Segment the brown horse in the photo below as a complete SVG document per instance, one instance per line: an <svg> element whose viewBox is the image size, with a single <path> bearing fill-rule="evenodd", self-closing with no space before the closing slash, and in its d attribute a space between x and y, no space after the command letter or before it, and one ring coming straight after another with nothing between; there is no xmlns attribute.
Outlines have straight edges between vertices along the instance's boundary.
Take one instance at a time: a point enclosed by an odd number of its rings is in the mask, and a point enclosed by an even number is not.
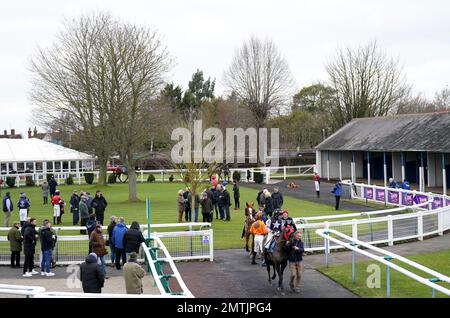
<svg viewBox="0 0 450 318"><path fill-rule="evenodd" d="M277 274L279 278L278 285L278 290L283 292L283 273L287 265L288 260L289 256L289 247L287 244L288 241L292 240L294 232L291 230L287 229L287 231L279 232L275 234L274 239L276 240L276 244L273 252L265 251L264 255L267 268L268 276L268 281L270 285L275 278ZM270 266L273 265L274 273L272 277L270 275Z"/></svg>
<svg viewBox="0 0 450 318"><path fill-rule="evenodd" d="M247 252L250 252L249 248L249 244L250 236L251 235L250 230L252 225L255 221L255 215L257 211L253 208L254 203L252 202L246 202L245 215L244 231L245 243L245 248ZM252 239L252 252L253 250L253 244L254 244Z"/></svg>

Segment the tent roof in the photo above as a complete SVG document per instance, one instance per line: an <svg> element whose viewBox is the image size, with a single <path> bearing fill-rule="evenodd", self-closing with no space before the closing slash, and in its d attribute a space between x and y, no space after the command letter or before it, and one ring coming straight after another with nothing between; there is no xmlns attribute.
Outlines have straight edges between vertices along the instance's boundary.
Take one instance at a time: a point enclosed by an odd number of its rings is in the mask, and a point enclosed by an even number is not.
<svg viewBox="0 0 450 318"><path fill-rule="evenodd" d="M450 140L449 136L450 120L450 112L437 112L439 113L414 114L380 117L355 119L337 131L317 146L316 149L321 150L354 151L413 151L436 152L450 152Z"/></svg>
<svg viewBox="0 0 450 318"><path fill-rule="evenodd" d="M0 162L30 162L53 161L64 161L87 160L95 159L94 157L85 153L81 152L35 138L29 139L0 139Z"/></svg>

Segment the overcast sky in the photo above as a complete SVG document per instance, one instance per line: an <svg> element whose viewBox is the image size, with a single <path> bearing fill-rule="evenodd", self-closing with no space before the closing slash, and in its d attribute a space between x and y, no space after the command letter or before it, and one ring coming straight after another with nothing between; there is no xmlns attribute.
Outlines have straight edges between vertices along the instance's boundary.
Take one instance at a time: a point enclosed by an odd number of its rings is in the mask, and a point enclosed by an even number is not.
<svg viewBox="0 0 450 318"><path fill-rule="evenodd" d="M288 62L299 88L317 81L326 81L325 63L333 57L336 48L364 44L371 40L377 40L379 44L388 54L399 58L409 82L417 93L422 92L431 99L435 92L450 84L450 1L426 0L403 1L387 0L356 1L318 0L307 1L225 0L65 0L20 1L2 1L0 8L0 95L1 121L0 130L13 128L25 134L30 125L30 111L33 106L29 99L30 86L29 59L38 46L45 46L52 42L64 17L72 17L93 11L106 11L127 21L150 26L158 30L176 63L169 75L170 80L185 87L195 69L202 69L205 75L217 79L217 93L223 93L221 82L223 72L230 63L235 50L252 35L272 38Z"/></svg>

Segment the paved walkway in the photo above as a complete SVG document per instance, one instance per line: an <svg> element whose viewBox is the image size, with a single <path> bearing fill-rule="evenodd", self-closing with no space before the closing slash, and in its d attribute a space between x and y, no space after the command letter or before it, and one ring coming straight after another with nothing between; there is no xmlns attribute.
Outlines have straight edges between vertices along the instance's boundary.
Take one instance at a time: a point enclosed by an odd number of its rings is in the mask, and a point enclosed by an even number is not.
<svg viewBox="0 0 450 318"><path fill-rule="evenodd" d="M335 205L335 199L331 192L334 186L334 183L321 182L320 198L317 198L314 188L314 184L312 180L290 179L282 180L276 184L262 185L251 183L241 183L241 186L246 187L253 188L258 191L255 191L255 201L256 199L256 194L263 187L267 187L271 193L273 192L273 188L278 187L280 192L285 195L299 199L306 200L311 202L333 206ZM343 200L341 200L347 198L344 195L341 197L340 208L356 212L371 211L375 208L351 202ZM294 189L286 187L291 181L300 186Z"/></svg>
<svg viewBox="0 0 450 318"><path fill-rule="evenodd" d="M0 284L8 284L34 286L40 286L46 288L46 291L73 292L83 292L79 279L75 277L75 272L79 266L58 266L51 270L57 274L52 277L41 276L40 274L28 278L22 277L22 269L13 269L8 266L0 266ZM112 267L107 267L107 273L110 278L105 281L104 287L102 290L103 293L126 293L125 284L123 276L123 270L117 270ZM158 290L154 285L153 278L147 274L143 280L143 288L145 294L159 294ZM0 297L21 297L23 296L4 295L0 295ZM35 268L36 271L40 272L40 268Z"/></svg>
<svg viewBox="0 0 450 318"><path fill-rule="evenodd" d="M223 250L215 251L215 262L189 262L177 263L177 267L181 274L187 286L196 297L221 298L233 297L240 298L249 298L253 299L262 298L276 298L280 297L287 298L352 298L356 297L354 294L315 270L306 261L301 284L301 290L300 294L293 293L289 287L289 270L287 267L283 276L284 281L285 295L283 295L277 290L278 282L278 278L269 285L266 267L260 266L261 260L258 260L259 265L251 265L251 260L248 253L243 250L234 250Z"/></svg>

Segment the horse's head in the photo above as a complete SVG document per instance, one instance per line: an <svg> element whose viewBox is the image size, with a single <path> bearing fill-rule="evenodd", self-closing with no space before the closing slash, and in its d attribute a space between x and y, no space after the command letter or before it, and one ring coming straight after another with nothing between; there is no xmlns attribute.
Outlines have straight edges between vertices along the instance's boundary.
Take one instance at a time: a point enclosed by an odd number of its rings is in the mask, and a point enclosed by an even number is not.
<svg viewBox="0 0 450 318"><path fill-rule="evenodd" d="M245 211L246 216L249 217L249 216L253 217L254 211L254 203L252 202L246 202L246 206Z"/></svg>

